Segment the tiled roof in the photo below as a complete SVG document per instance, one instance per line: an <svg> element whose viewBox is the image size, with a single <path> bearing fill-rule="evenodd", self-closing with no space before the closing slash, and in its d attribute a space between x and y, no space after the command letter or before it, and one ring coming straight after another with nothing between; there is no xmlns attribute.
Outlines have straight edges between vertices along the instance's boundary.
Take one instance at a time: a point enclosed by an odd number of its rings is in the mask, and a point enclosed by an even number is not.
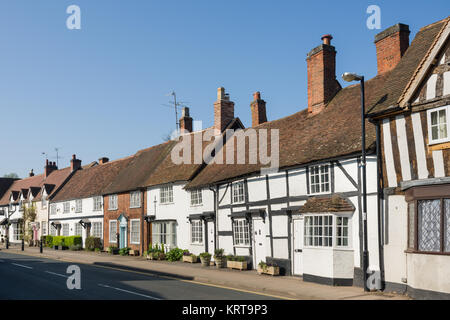
<svg viewBox="0 0 450 320"><path fill-rule="evenodd" d="M339 212L353 212L355 209L351 202L344 198L338 195L332 195L334 196L323 197L319 198L315 197L310 198L298 211L300 213L316 213Z"/></svg>
<svg viewBox="0 0 450 320"><path fill-rule="evenodd" d="M9 188L17 179L11 178L0 178L0 200L4 194Z"/></svg>
<svg viewBox="0 0 450 320"><path fill-rule="evenodd" d="M54 192L56 192L60 186L64 183L71 173L71 167L67 167L62 169L53 171L50 174L43 182L43 184L39 187L41 187L45 184L55 186L49 190L47 190L51 192L47 196L52 196ZM34 199L35 201L39 201L42 197L42 193L40 192Z"/></svg>
<svg viewBox="0 0 450 320"><path fill-rule="evenodd" d="M135 154L129 164L115 177L110 185L103 190L102 194L110 194L124 192L134 190L144 186L145 182L167 155L175 144L175 141L169 141L164 143L139 151Z"/></svg>
<svg viewBox="0 0 450 320"><path fill-rule="evenodd" d="M268 129L268 136L270 136L270 129L279 129L279 167L284 168L296 166L318 161L359 153L361 149L361 118L360 85L356 84L340 90L328 105L320 113L311 116L306 109L287 117L262 124L253 128L258 129ZM248 164L248 147L246 148L246 164L208 164L186 187L191 188L209 185L222 181L229 180L251 174L259 173L261 168L269 167L260 163L254 164ZM382 95L384 85L389 73L385 73L365 82L366 102L370 104ZM375 127L366 120L366 145L369 150L374 147L376 138ZM234 153L236 159L237 152L235 143ZM271 154L269 141L268 146L268 154Z"/></svg>
<svg viewBox="0 0 450 320"><path fill-rule="evenodd" d="M31 187L41 187L44 181L45 176L42 174L38 175L37 175L19 180L14 181L14 182L10 187L3 195L3 196L0 200L0 205L8 205L10 196L13 191L18 193L19 192L23 189L27 189L27 190Z"/></svg>
<svg viewBox="0 0 450 320"><path fill-rule="evenodd" d="M415 74L417 69L429 50L448 18L447 18L433 24L423 27L416 35L410 46L396 67L392 71L386 82L385 88L385 92L380 99L372 104L368 104L368 111L369 115L374 116L378 114L395 110L398 106L398 101L411 79Z"/></svg>
<svg viewBox="0 0 450 320"><path fill-rule="evenodd" d="M117 176L120 171L125 167L126 167L133 157L126 157L128 158L121 159L90 167L83 169L77 170L64 186L61 187L59 191L54 194L51 199L53 201L64 201L74 199L79 199L102 195L103 191Z"/></svg>

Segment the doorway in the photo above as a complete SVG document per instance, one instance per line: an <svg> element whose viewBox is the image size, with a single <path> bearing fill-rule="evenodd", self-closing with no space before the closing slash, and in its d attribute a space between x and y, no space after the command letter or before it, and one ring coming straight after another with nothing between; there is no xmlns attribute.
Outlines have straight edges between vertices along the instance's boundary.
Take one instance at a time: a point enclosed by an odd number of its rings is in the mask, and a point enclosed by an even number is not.
<svg viewBox="0 0 450 320"><path fill-rule="evenodd" d="M293 220L293 275L303 275L303 250L304 242L303 244L304 223L304 219Z"/></svg>
<svg viewBox="0 0 450 320"><path fill-rule="evenodd" d="M258 264L262 261L266 262L266 253L265 246L266 236L265 223L263 219L254 219L253 222L254 245L254 268L256 268Z"/></svg>

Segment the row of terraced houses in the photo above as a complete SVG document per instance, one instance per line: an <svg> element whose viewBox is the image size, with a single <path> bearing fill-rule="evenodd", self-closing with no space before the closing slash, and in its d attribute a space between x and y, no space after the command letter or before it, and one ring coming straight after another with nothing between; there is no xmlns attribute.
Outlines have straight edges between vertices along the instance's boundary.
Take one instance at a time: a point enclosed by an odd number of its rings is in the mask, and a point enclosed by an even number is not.
<svg viewBox="0 0 450 320"><path fill-rule="evenodd" d="M336 52L331 35L324 35L321 43L307 54L308 99L306 108L285 118L267 121L265 102L258 91L251 102L252 128L246 128L235 114L234 104L223 88L219 88L213 105L214 125L208 129L193 131L193 120L185 107L180 123L181 137L140 151L128 157L111 161L106 156L84 166L74 155L68 168L61 169L48 160L42 173L21 180L0 178L0 229L13 242L20 242L22 233L20 221L27 206L35 206L36 218L27 224L35 240L46 234L94 236L101 238L104 247L118 245L143 252L152 244L164 244L166 248L178 247L197 254L223 248L226 254L246 256L252 269L261 261L276 263L285 275L302 276L303 280L333 285L363 285L363 240L361 121L360 84L342 88L336 77ZM365 82L367 175L367 233L370 271L381 276L375 288L388 291L407 292L414 297L450 298L450 17L421 28L410 44L408 25L396 24L375 36L378 74ZM262 161L231 164L225 160L241 155L239 144L226 134L228 128L243 133L248 139L243 152L250 151L252 135L261 136L261 129L277 131L279 140L279 170L262 172ZM213 160L173 162L173 154L195 159L194 149L180 148L181 139L190 143ZM213 128L216 135L214 149L203 135Z"/></svg>

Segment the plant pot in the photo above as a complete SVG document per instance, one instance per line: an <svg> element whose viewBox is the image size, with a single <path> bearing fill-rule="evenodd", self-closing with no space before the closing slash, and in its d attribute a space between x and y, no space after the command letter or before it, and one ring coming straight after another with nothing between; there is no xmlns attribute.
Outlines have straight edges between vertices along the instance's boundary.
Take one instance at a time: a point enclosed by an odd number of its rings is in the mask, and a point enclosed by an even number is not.
<svg viewBox="0 0 450 320"><path fill-rule="evenodd" d="M66 246L60 246L60 249L63 250L67 250L70 249Z"/></svg>
<svg viewBox="0 0 450 320"><path fill-rule="evenodd" d="M53 246L54 250L58 250L59 248L59 246Z"/></svg>
<svg viewBox="0 0 450 320"><path fill-rule="evenodd" d="M184 262L193 263L197 263L198 259L198 257L194 255L195 256L189 255L191 256L183 256L182 261Z"/></svg>
<svg viewBox="0 0 450 320"><path fill-rule="evenodd" d="M279 267L269 266L265 267L267 268L262 268L259 266L258 265L257 270L258 274L266 274L274 276L278 276L279 274Z"/></svg>
<svg viewBox="0 0 450 320"><path fill-rule="evenodd" d="M200 257L201 262L202 266L209 267L210 265L211 259L210 257L206 258L204 257Z"/></svg>
<svg viewBox="0 0 450 320"><path fill-rule="evenodd" d="M243 270L247 270L247 261L227 261L227 268L234 269Z"/></svg>
<svg viewBox="0 0 450 320"><path fill-rule="evenodd" d="M151 255L147 254L146 259L149 260L153 260L153 255L149 254Z"/></svg>
<svg viewBox="0 0 450 320"><path fill-rule="evenodd" d="M225 263L226 263L225 257L216 257L214 258L215 262L216 268L223 268L225 267Z"/></svg>
<svg viewBox="0 0 450 320"><path fill-rule="evenodd" d="M139 256L139 250L129 250L129 255L132 256Z"/></svg>

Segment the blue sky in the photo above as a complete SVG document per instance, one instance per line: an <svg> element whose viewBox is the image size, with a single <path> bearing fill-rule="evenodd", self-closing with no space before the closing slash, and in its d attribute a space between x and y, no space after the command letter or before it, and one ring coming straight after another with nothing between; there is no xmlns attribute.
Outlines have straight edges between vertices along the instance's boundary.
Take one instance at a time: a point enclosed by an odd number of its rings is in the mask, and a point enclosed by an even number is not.
<svg viewBox="0 0 450 320"><path fill-rule="evenodd" d="M272 120L292 114L307 107L306 53L321 43L322 34L332 33L337 53L337 76L346 71L358 72L370 78L376 75L376 59L374 35L383 30L368 30L366 8L373 4L380 6L382 29L399 22L409 24L411 31L411 41L421 27L446 17L450 12L449 0L421 1L313 1L211 0L171 1L42 0L38 1L0 0L0 175L13 172L24 178L32 167L36 173L42 173L46 151L51 161L55 161L55 146L60 148L60 167L67 166L73 153L86 164L103 156L115 159L133 154L138 150L162 142L163 136L174 130L174 111L162 105L169 101L168 93L175 89L179 100L187 102L194 120L202 120L204 128L213 124L213 105L218 87L224 86L235 104L235 113L247 127L251 122L249 105L254 91L260 91L267 104L268 119ZM73 3L81 8L81 30L66 29L66 8Z"/></svg>

